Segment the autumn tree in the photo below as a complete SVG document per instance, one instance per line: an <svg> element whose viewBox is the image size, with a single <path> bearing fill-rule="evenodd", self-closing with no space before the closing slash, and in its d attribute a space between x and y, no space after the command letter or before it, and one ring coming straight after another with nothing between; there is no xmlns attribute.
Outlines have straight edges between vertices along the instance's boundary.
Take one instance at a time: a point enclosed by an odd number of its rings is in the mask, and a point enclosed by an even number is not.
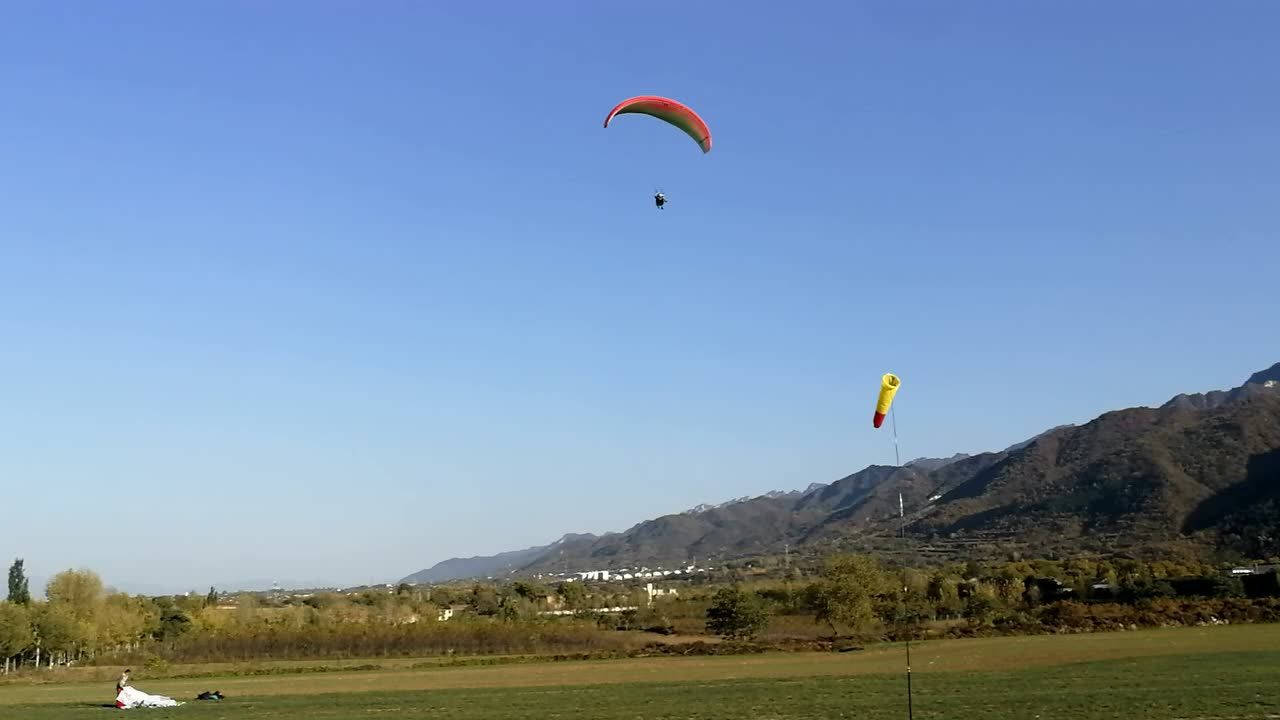
<svg viewBox="0 0 1280 720"><path fill-rule="evenodd" d="M559 584L557 591L563 601L566 608L573 610L585 609L586 605L587 595L585 587L581 583L571 582L567 582Z"/></svg>
<svg viewBox="0 0 1280 720"><path fill-rule="evenodd" d="M496 615L501 607L500 600L495 589L488 586L474 585L472 591L470 601L470 605L477 614L487 616Z"/></svg>
<svg viewBox="0 0 1280 720"><path fill-rule="evenodd" d="M146 629L148 618L146 610L141 602L122 593L114 593L107 596L99 609L95 625L97 634L96 645L99 651L118 651L140 641Z"/></svg>
<svg viewBox="0 0 1280 720"><path fill-rule="evenodd" d="M49 665L63 661L72 656L86 639L83 626L78 622L72 609L68 604L48 602L32 605L32 624L37 642L36 663L40 663L41 651L47 659Z"/></svg>
<svg viewBox="0 0 1280 720"><path fill-rule="evenodd" d="M890 589L887 579L876 562L868 557L856 555L829 557L822 571L822 577L816 585L813 600L816 620L827 622L831 627L833 635L838 635L838 624L856 629L874 619L876 597Z"/></svg>
<svg viewBox="0 0 1280 720"><path fill-rule="evenodd" d="M953 575L943 572L936 572L930 579L927 591L929 600L933 603L936 610L939 614L950 616L959 614L963 607L959 593L959 579Z"/></svg>
<svg viewBox="0 0 1280 720"><path fill-rule="evenodd" d="M767 625L769 617L764 605L755 594L747 593L735 586L721 589L714 595L711 606L706 610L706 626L709 631L730 640L750 638L759 633Z"/></svg>
<svg viewBox="0 0 1280 720"><path fill-rule="evenodd" d="M8 674L12 658L24 652L34 644L34 640L28 608L26 605L10 602L0 603L0 657L4 658L3 669L4 674Z"/></svg>
<svg viewBox="0 0 1280 720"><path fill-rule="evenodd" d="M104 598L104 585L99 576L91 570L68 570L55 575L46 586L46 595L50 604L62 605L69 609L77 620L83 622L93 622Z"/></svg>
<svg viewBox="0 0 1280 720"><path fill-rule="evenodd" d="M524 581L516 581L512 586L512 591L517 595L531 602L540 600L547 596L548 593L546 588L536 583Z"/></svg>

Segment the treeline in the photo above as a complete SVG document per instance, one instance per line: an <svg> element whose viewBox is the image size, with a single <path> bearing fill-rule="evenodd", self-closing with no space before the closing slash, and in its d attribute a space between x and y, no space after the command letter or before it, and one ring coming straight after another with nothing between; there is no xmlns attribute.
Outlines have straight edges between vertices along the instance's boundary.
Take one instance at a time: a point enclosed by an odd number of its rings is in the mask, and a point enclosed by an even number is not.
<svg viewBox="0 0 1280 720"><path fill-rule="evenodd" d="M86 571L68 571L57 575L46 585L46 601L32 601L22 565L19 559L9 571L9 601L0 604L0 654L4 659L4 673L15 665L51 666L76 662L92 657L102 650L119 651L134 647L146 639L164 633L167 619L163 610L146 599L105 592L101 579L94 573Z"/></svg>
<svg viewBox="0 0 1280 720"><path fill-rule="evenodd" d="M1054 632L1204 623L1280 621L1280 587L1275 574L1235 578L1222 567L1161 562L1070 560L948 565L924 568L887 566L868 556L835 556L815 570L715 587L681 582L679 595L652 599L638 586L566 582L551 586L528 581L441 587L408 586L296 596L194 594L145 598L111 591L93 571L77 570L58 573L45 587L46 600L32 600L20 561L10 570L9 601L0 604L0 652L5 669L80 664L160 664L281 659L341 659L395 656L606 653L625 651L636 639L614 631L710 633L733 639L897 638L904 635ZM601 608L631 608L617 614Z"/></svg>
<svg viewBox="0 0 1280 720"><path fill-rule="evenodd" d="M972 563L925 568L886 567L868 556L836 556L828 559L814 578L803 582L773 581L722 588L711 597L705 612L708 630L728 638L754 637L766 631L772 618L806 616L827 626L832 637L843 635L893 637L939 633L962 635L989 632L1028 633L1235 622L1280 622L1280 582L1275 572L1244 577L1231 576L1228 568L1207 565L1123 560L1089 560L1013 562L995 565Z"/></svg>
<svg viewBox="0 0 1280 720"><path fill-rule="evenodd" d="M615 651L623 647L625 637L602 632L594 621L539 616L550 592L530 583L437 590L402 585L392 591L372 589L350 595L329 592L300 597L267 598L247 593L231 598L220 597L212 587L207 595L144 597L109 591L95 572L70 569L53 577L46 587L47 601L33 601L21 588L25 580L11 582L10 602L0 603L0 650L6 674L11 668L110 663L153 664L236 661L267 658L284 659L593 652ZM580 586L564 592L577 605L589 604ZM441 608L459 604L458 616L441 623Z"/></svg>
<svg viewBox="0 0 1280 720"><path fill-rule="evenodd" d="M373 658L378 657L415 657L443 655L549 654L619 650L625 645L621 636L602 632L593 624L569 622L521 622L519 628L507 623L488 623L472 622L442 623L434 622L404 625L325 625L319 623L301 626L264 623L230 630L194 632L176 641L151 644L145 657L178 662L226 662L268 658L277 660Z"/></svg>

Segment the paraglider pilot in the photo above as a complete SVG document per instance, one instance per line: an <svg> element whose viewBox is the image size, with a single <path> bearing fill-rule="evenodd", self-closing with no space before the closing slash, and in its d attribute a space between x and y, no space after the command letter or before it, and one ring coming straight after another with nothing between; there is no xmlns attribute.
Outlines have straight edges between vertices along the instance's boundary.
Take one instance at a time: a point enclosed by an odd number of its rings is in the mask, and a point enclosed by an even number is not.
<svg viewBox="0 0 1280 720"><path fill-rule="evenodd" d="M667 201L665 197L662 192L656 192L654 198L655 204L658 209L663 209Z"/></svg>

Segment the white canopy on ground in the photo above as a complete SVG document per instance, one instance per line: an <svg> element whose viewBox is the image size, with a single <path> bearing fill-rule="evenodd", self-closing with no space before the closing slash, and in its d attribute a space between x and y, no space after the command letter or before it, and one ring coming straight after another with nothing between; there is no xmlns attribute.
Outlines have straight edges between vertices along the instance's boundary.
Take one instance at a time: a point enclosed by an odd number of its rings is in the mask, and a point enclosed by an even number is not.
<svg viewBox="0 0 1280 720"><path fill-rule="evenodd" d="M116 707L121 709L142 708L173 707L183 704L169 697L157 695L151 695L126 685L119 693L116 700Z"/></svg>

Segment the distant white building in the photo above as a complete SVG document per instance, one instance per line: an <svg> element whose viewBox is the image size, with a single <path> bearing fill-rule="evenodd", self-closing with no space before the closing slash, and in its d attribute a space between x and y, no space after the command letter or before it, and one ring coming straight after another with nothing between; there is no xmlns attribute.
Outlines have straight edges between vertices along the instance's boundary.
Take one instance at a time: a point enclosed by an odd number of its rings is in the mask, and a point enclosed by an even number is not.
<svg viewBox="0 0 1280 720"><path fill-rule="evenodd" d="M452 605L448 607L443 607L438 610L437 621L446 621L464 612L467 606L463 605Z"/></svg>
<svg viewBox="0 0 1280 720"><path fill-rule="evenodd" d="M658 597L671 596L671 597L678 596L678 592L676 588L662 589L656 588L651 582L646 584L645 589L648 605L652 606L654 598Z"/></svg>
<svg viewBox="0 0 1280 720"><path fill-rule="evenodd" d="M689 575L705 572L705 569L698 568L692 563L683 568L666 570L660 568L650 569L646 567L604 569L548 574L544 577L562 577L564 582L582 581L611 582L619 582L642 579L660 579L664 577Z"/></svg>

